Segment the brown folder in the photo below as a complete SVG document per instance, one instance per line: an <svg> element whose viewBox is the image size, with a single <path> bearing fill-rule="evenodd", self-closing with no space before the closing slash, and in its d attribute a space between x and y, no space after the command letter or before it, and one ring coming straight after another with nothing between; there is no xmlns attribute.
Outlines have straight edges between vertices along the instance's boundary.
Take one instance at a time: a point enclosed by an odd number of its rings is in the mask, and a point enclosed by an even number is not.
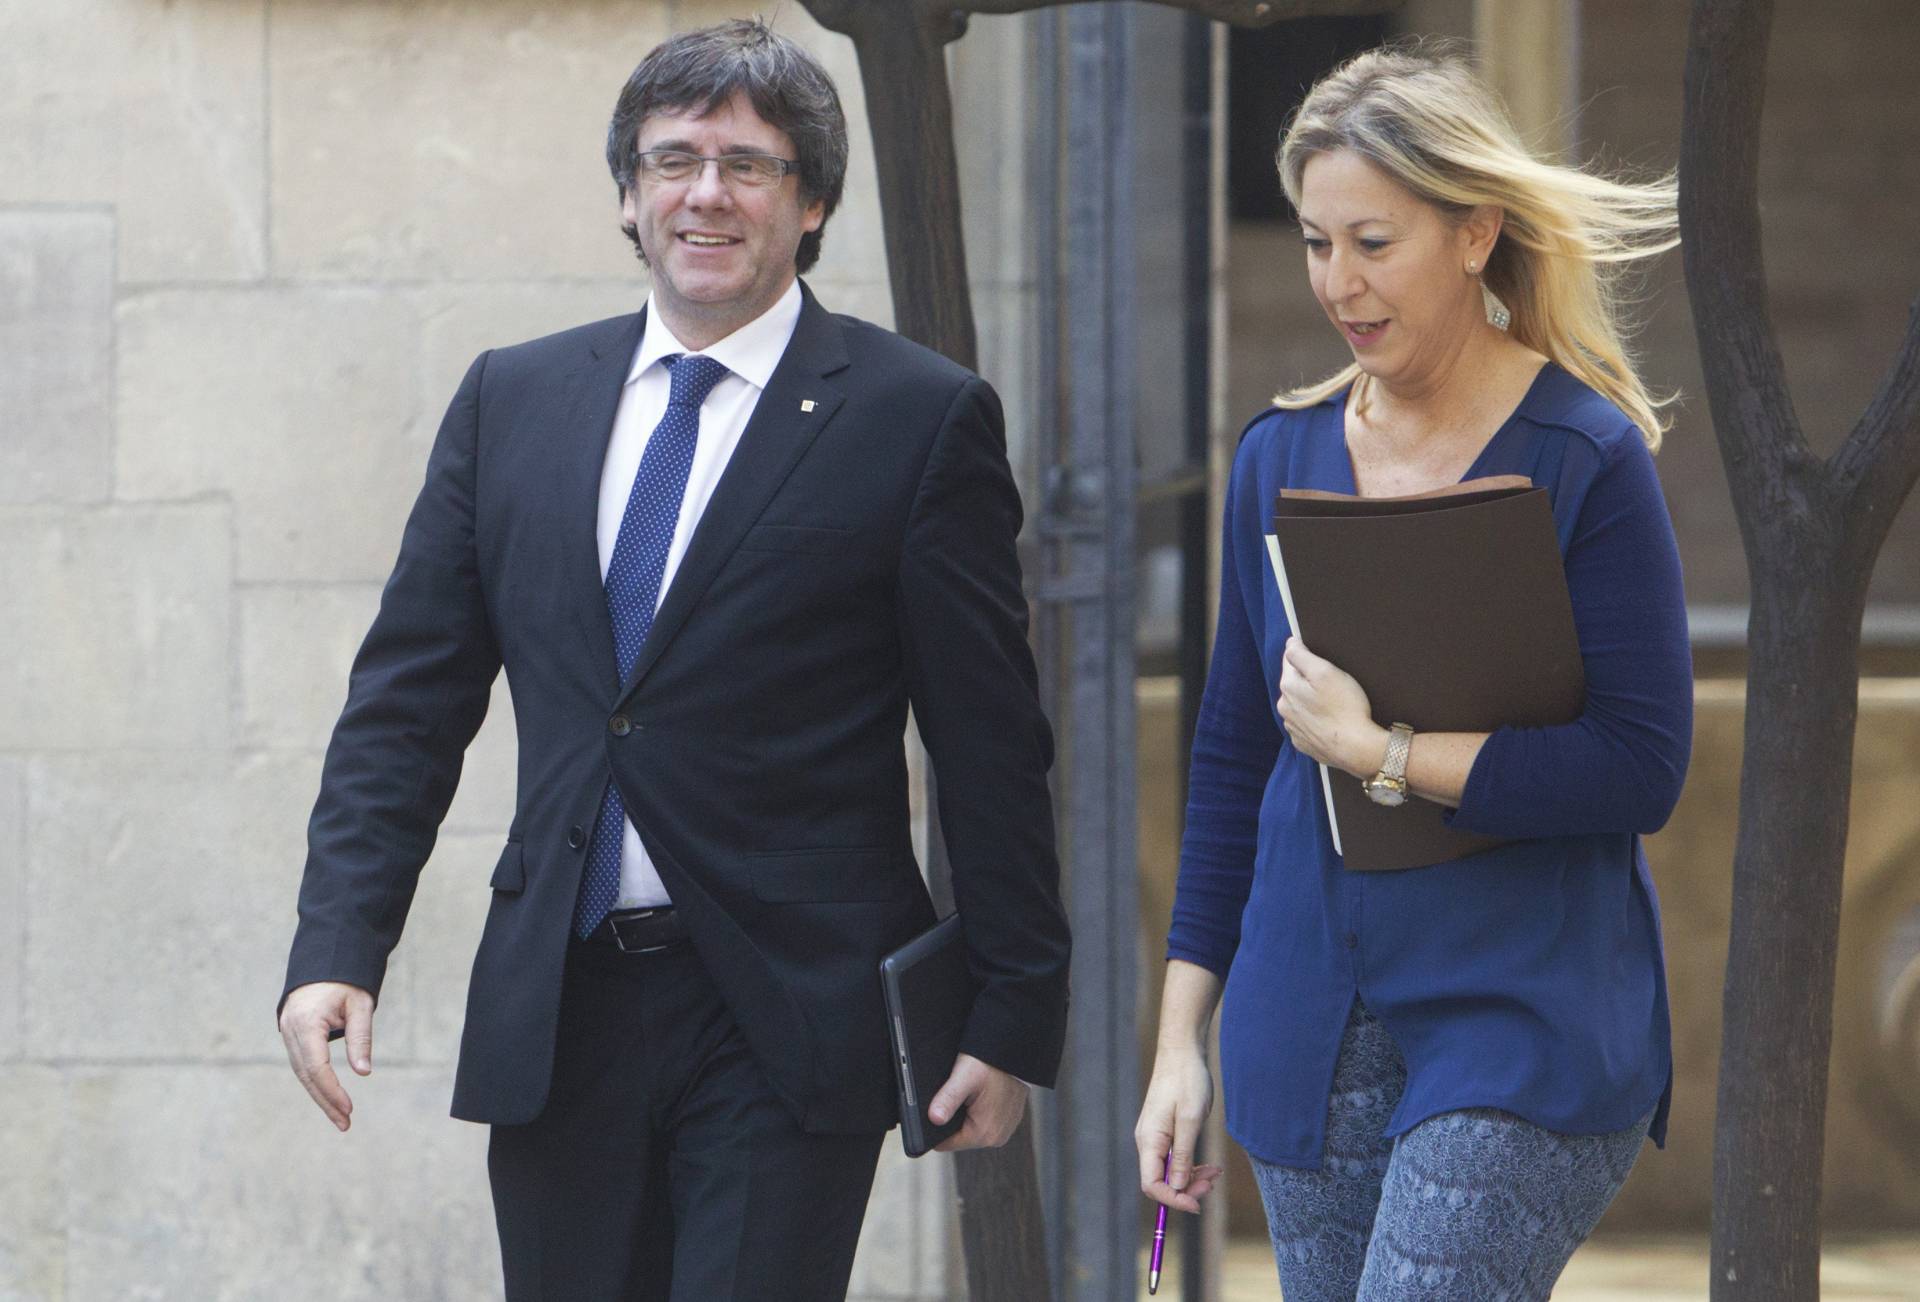
<svg viewBox="0 0 1920 1302"><path fill-rule="evenodd" d="M1308 490L1284 491L1276 501L1269 553L1291 625L1309 649L1351 674L1366 689L1377 722L1406 722L1418 732L1491 731L1503 725L1544 726L1571 722L1584 708L1586 681L1547 493L1518 476L1467 481L1448 490L1406 498L1360 498ZM1399 807L1381 806L1367 797L1358 778L1322 767L1323 790L1336 845L1348 870L1396 870L1442 862L1502 844L1502 839L1447 828L1441 806L1415 796Z"/></svg>

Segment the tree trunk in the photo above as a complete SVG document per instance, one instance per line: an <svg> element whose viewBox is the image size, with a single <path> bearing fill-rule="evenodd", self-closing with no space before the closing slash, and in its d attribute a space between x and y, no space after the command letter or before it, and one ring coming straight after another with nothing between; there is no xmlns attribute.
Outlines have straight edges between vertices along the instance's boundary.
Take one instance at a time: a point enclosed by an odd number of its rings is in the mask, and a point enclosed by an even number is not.
<svg viewBox="0 0 1920 1302"><path fill-rule="evenodd" d="M1833 457L1822 462L1810 451L1795 415L1767 308L1757 195L1758 143L1772 0L1695 0L1689 29L1680 164L1683 257L1709 399L1749 565L1752 593L1748 695L1715 1143L1711 1295L1715 1302L1798 1302L1819 1297L1820 1198L1833 991L1857 701L1857 652L1868 579L1891 522L1920 474L1920 309L1868 410Z"/></svg>
<svg viewBox="0 0 1920 1302"><path fill-rule="evenodd" d="M958 169L944 45L965 26L957 14L917 20L906 13L862 18L851 25L873 138L895 324L898 332L973 370L978 364L962 229Z"/></svg>
<svg viewBox="0 0 1920 1302"><path fill-rule="evenodd" d="M1830 590L1834 566L1828 549L1808 547L1797 557L1753 568L1754 605L1749 628L1749 678L1730 944L1725 988L1714 1167L1713 1299L1810 1299L1818 1297L1820 1181L1842 878L1856 704L1855 662L1862 605L1855 594Z"/></svg>

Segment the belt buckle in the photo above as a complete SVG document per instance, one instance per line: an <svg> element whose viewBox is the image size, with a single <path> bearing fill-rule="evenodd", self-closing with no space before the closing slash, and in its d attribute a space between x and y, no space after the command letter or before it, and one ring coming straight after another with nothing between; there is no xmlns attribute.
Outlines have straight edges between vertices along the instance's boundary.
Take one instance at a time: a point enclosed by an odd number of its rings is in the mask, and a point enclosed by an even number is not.
<svg viewBox="0 0 1920 1302"><path fill-rule="evenodd" d="M672 948L674 942L653 945L628 947L619 924L615 922L610 927L616 946L621 953L632 955L643 955L662 951ZM649 920L666 912L666 908L662 907L636 912L621 921L638 923Z"/></svg>

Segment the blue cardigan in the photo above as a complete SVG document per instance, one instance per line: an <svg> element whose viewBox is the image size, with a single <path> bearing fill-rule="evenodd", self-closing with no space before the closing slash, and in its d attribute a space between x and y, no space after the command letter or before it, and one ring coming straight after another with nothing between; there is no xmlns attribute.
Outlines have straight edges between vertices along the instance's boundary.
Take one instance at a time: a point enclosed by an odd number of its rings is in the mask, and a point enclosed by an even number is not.
<svg viewBox="0 0 1920 1302"><path fill-rule="evenodd" d="M1344 1025L1356 994L1385 1025L1407 1061L1409 1081L1385 1134L1390 1138L1439 1113L1469 1107L1496 1107L1565 1134L1615 1132L1654 1112L1649 1134L1663 1144L1671 1080L1670 1030L1657 903L1639 839L1664 825L1681 790L1691 742L1692 676L1679 561L1651 457L1634 425L1615 405L1550 363L1465 476L1523 474L1550 492L1589 689L1583 715L1566 726L1496 730L1473 764L1453 826L1520 840L1454 861L1396 872L1348 873L1331 845L1316 765L1288 742L1274 707L1288 625L1263 553L1272 500L1283 487L1355 491L1343 430L1344 391L1311 409L1266 411L1247 427L1233 465L1225 510L1218 630L1194 744L1186 825L1168 952L1224 977L1221 1042L1227 1129L1251 1154L1274 1164L1313 1168L1321 1162L1328 1095Z"/></svg>

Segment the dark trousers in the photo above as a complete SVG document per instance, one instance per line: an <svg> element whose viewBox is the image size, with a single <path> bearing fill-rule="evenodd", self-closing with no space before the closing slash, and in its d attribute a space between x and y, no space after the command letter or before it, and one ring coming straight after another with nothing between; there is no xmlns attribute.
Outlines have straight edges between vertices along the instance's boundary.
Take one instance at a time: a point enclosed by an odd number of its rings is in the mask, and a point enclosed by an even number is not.
<svg viewBox="0 0 1920 1302"><path fill-rule="evenodd" d="M530 1124L492 1128L489 1167L509 1302L836 1302L843 1299L883 1136L805 1134L774 1094L692 947L640 956L576 943L571 946L564 983L552 1090L544 1113Z"/></svg>

